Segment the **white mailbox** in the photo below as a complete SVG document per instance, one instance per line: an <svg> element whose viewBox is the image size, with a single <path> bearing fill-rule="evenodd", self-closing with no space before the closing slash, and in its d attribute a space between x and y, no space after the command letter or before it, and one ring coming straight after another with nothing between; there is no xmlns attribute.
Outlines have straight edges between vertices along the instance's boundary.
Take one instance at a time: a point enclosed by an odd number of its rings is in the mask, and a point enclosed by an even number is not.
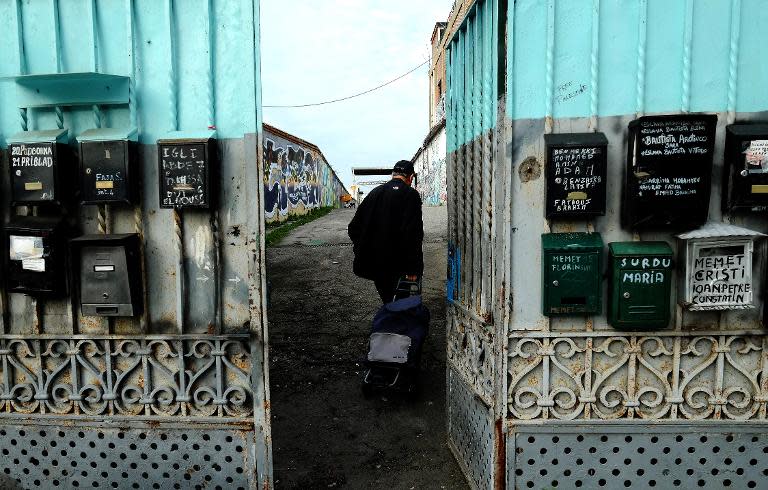
<svg viewBox="0 0 768 490"><path fill-rule="evenodd" d="M700 228L677 236L680 240L680 263L685 267L680 276L680 291L683 295L678 301L689 310L724 310L753 308L753 254L755 240L766 235L762 233L725 223L708 223Z"/></svg>

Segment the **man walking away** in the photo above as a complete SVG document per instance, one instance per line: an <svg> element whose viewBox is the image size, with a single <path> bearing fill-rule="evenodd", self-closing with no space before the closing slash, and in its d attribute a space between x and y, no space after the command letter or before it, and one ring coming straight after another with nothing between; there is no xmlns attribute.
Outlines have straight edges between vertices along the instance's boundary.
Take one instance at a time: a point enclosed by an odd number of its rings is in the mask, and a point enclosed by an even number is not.
<svg viewBox="0 0 768 490"><path fill-rule="evenodd" d="M414 176L413 163L404 159L395 164L391 181L374 188L359 205L354 217L348 226L348 233L354 245L354 256L353 271L357 276L374 281L375 286L384 304L393 300L398 281L402 277L415 282L423 273L423 255L422 248L423 236L422 205L419 193L411 187Z"/></svg>

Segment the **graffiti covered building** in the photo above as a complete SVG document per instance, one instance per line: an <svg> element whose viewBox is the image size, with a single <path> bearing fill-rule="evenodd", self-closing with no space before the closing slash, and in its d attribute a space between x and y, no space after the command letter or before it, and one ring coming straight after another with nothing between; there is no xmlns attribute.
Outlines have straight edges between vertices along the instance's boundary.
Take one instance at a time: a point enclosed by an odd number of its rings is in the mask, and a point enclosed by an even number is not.
<svg viewBox="0 0 768 490"><path fill-rule="evenodd" d="M264 123L264 194L265 216L268 223L285 220L291 215L301 215L313 209L323 207L341 207L341 196L348 193L344 185L317 146L272 126Z"/></svg>

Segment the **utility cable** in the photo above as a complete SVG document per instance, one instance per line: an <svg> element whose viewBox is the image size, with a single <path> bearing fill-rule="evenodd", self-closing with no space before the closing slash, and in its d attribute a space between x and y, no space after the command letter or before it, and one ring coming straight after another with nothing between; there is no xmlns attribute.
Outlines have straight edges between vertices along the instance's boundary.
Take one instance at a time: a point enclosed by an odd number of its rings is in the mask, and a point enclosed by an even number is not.
<svg viewBox="0 0 768 490"><path fill-rule="evenodd" d="M301 108L318 106L330 104L347 100L365 95L385 87L407 76L431 61L430 57L417 66L405 73L380 85L362 92L352 95L336 99L313 103L290 105L263 105L264 108Z"/></svg>

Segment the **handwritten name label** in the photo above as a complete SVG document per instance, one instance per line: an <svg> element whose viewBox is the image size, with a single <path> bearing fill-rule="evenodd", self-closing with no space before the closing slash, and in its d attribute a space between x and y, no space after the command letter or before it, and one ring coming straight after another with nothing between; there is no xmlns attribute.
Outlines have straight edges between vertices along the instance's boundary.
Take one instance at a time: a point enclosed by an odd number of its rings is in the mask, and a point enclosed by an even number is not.
<svg viewBox="0 0 768 490"><path fill-rule="evenodd" d="M635 258L622 258L620 261L620 268L629 270L623 270L621 274L622 282L625 283L639 285L652 285L664 283L672 264L672 259L659 257L637 257Z"/></svg>
<svg viewBox="0 0 768 490"><path fill-rule="evenodd" d="M554 144L548 147L547 156L547 217L576 217L580 215L591 216L604 214L605 208L606 157L604 145L589 144L585 142L583 146L558 146ZM572 135L572 139L577 139L579 135Z"/></svg>
<svg viewBox="0 0 768 490"><path fill-rule="evenodd" d="M159 149L160 155L161 188L160 195L162 207L206 207L209 201L208 190L208 165L205 144L201 143L186 143L184 144L161 144Z"/></svg>
<svg viewBox="0 0 768 490"><path fill-rule="evenodd" d="M42 167L51 168L54 163L53 143L37 143L35 144L13 144L9 146L9 150L11 158L11 167Z"/></svg>
<svg viewBox="0 0 768 490"><path fill-rule="evenodd" d="M691 301L695 306L704 307L721 307L752 304L752 279L749 261L743 253L703 256L696 257L693 264L693 269L689 272L691 276Z"/></svg>

